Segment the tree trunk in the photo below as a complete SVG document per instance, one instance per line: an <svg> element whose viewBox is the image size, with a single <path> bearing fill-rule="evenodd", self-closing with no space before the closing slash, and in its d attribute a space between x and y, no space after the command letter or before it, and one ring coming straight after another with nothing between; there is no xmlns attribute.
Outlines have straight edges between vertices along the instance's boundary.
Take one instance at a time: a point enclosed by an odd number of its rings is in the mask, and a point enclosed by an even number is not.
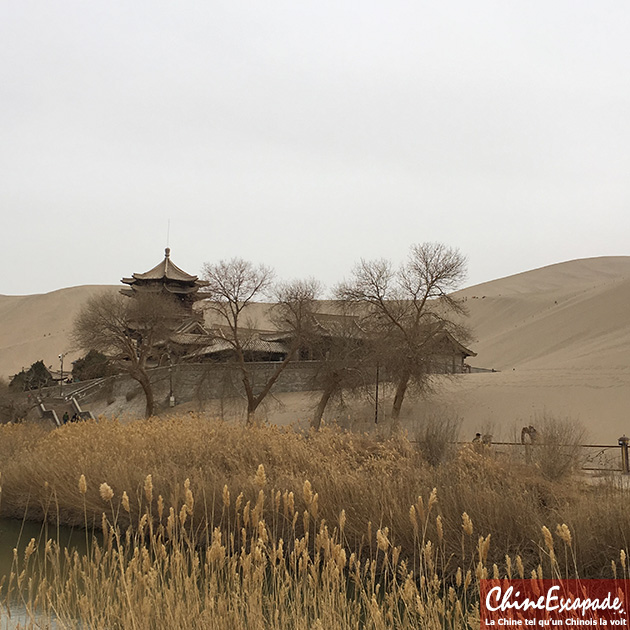
<svg viewBox="0 0 630 630"><path fill-rule="evenodd" d="M153 392L149 377L144 371L132 373L131 375L141 386L145 395L146 400L145 415L147 418L153 416L154 412L154 399Z"/></svg>
<svg viewBox="0 0 630 630"><path fill-rule="evenodd" d="M409 373L404 373L401 377L397 387L392 409L392 420L397 421L399 417L402 405L408 385L410 377Z"/></svg>
<svg viewBox="0 0 630 630"><path fill-rule="evenodd" d="M329 385L323 392L314 414L314 415L311 421L311 427L317 431L320 429L322 417L326 407L333 393L334 389L334 385Z"/></svg>
<svg viewBox="0 0 630 630"><path fill-rule="evenodd" d="M249 378L247 374L243 368L241 368L243 372L243 378L242 380L246 394L247 398L247 413L246 426L250 426L253 424L255 412L258 405L257 401L253 393L253 389L250 382Z"/></svg>
<svg viewBox="0 0 630 630"><path fill-rule="evenodd" d="M256 396L254 396L248 373L247 374L246 363L243 358L240 364L240 368L243 374L243 382L246 392L248 400L247 419L247 425L250 426L254 421L254 415L257 408L267 395L283 371L293 358L295 354L295 350L291 350L278 366L275 371L266 383L261 392Z"/></svg>
<svg viewBox="0 0 630 630"><path fill-rule="evenodd" d="M251 409L249 404L248 403L246 426L251 426L254 424L255 420L255 414L256 408Z"/></svg>

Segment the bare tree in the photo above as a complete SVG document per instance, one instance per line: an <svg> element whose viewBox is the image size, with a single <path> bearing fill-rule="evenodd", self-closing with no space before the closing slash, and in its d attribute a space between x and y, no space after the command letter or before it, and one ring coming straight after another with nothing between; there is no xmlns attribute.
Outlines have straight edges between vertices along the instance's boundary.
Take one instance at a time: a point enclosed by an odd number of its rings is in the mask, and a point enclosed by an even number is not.
<svg viewBox="0 0 630 630"><path fill-rule="evenodd" d="M317 328L312 332L310 345L313 358L317 360L317 367L314 377L314 388L322 391L311 420L311 427L319 431L324 412L332 400L342 400L344 392L353 391L364 388L368 388L373 384L374 364L370 345L358 323L358 319L342 311L340 313L316 316Z"/></svg>
<svg viewBox="0 0 630 630"><path fill-rule="evenodd" d="M263 265L257 266L242 259L237 258L227 261L204 265L204 278L208 283L205 292L208 298L205 306L217 316L222 325L218 331L219 336L231 347L233 356L240 373L247 401L247 424L253 423L255 412L288 364L295 356L308 333L313 311L313 305L320 291L319 284L314 280L290 282L274 286L272 270ZM265 298L275 298L276 303L273 309L273 318L287 346L285 356L277 365L261 387L255 386L254 369L249 359L258 337L247 317L246 310L249 304Z"/></svg>
<svg viewBox="0 0 630 630"><path fill-rule="evenodd" d="M338 298L358 307L365 328L369 331L376 355L396 387L392 410L392 419L397 420L410 383L423 388L431 369L431 359L438 341L446 332L460 338L466 337L466 330L454 316L466 313L462 302L449 294L464 281L466 273L466 259L459 251L437 243L425 243L412 246L407 260L396 269L388 260L361 261L353 271L351 280L340 284L336 291Z"/></svg>
<svg viewBox="0 0 630 630"><path fill-rule="evenodd" d="M155 406L153 390L147 370L147 363L157 353L160 346L166 344L175 325L183 315L181 308L172 300L156 294L140 294L132 298L126 297L119 294L102 294L89 299L79 313L75 321L72 336L76 345L86 351L93 349L105 354L118 369L127 373L140 384L146 399L146 417L153 415Z"/></svg>

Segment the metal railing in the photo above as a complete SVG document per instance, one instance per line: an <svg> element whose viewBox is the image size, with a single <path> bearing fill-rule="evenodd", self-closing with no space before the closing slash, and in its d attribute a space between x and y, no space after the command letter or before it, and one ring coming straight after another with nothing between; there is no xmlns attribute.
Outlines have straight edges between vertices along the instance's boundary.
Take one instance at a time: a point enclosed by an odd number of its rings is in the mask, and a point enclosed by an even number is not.
<svg viewBox="0 0 630 630"><path fill-rule="evenodd" d="M481 442L460 441L453 443L459 446L469 445L492 448L494 452L504 454L514 458L515 453L526 461L531 461L535 449L548 448L557 449L560 453L564 449L571 452L578 449L582 452L580 457L582 461L581 470L588 472L610 472L630 474L630 439L624 435L618 439L618 444L546 444L542 442L526 443L511 441L495 441Z"/></svg>
<svg viewBox="0 0 630 630"><path fill-rule="evenodd" d="M102 377L82 387L78 388L72 393L68 396L80 400L97 391L104 386L111 377Z"/></svg>

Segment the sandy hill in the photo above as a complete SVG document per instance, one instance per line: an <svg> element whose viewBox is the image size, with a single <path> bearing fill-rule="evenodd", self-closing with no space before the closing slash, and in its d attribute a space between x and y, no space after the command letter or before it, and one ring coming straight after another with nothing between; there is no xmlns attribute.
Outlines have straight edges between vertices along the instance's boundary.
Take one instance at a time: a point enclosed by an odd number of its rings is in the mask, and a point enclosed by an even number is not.
<svg viewBox="0 0 630 630"><path fill-rule="evenodd" d="M622 434L630 435L630 418L627 411L630 407L630 257L601 257L561 263L471 287L458 293L465 298L470 311L469 321L478 340L470 345L479 353L472 361L474 365L501 370L495 374L473 374L448 385L438 398L464 417L464 431L486 430L507 438L516 429L542 415L576 419L586 426L592 440L614 442Z"/></svg>
<svg viewBox="0 0 630 630"><path fill-rule="evenodd" d="M630 348L630 320L627 315L630 304L630 257L603 257L566 262L474 286L459 292L466 300L470 311L470 323L478 340L474 347L480 355L474 360L479 364L500 369L532 367L590 368L594 366L611 367L627 367Z"/></svg>
<svg viewBox="0 0 630 630"><path fill-rule="evenodd" d="M117 287L92 285L61 289L50 293L24 296L10 296L0 295L0 377L6 378L18 372L24 367L28 368L33 362L43 359L46 365L59 369L58 354L68 352L63 368L72 367L70 362L82 354L72 350L72 345L69 338L74 320L79 310L89 297L98 293L118 290Z"/></svg>
<svg viewBox="0 0 630 630"><path fill-rule="evenodd" d="M557 264L474 286L458 292L466 300L476 341L469 345L479 354L472 361L472 365L499 370L495 373L463 375L445 385L433 401L446 406L464 417L464 433L488 428L506 438L513 427L541 413L577 418L590 427L592 439L613 441L623 433L630 435L630 291L630 257L601 257ZM99 291L116 291L117 287L83 286L32 296L0 296L0 375L7 376L41 358L49 365L58 366L58 353L70 350L69 335L76 312L89 296ZM259 305L251 313L254 325L266 328L269 322L268 305ZM78 355L69 353L68 361Z"/></svg>

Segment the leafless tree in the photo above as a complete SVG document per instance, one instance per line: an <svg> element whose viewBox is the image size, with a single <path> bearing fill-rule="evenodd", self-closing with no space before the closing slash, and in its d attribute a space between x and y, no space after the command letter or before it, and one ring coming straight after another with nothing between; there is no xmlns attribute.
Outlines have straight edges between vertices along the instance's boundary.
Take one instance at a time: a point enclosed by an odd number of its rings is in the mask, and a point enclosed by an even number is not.
<svg viewBox="0 0 630 630"><path fill-rule="evenodd" d="M316 317L318 324L310 338L310 347L317 366L314 376L313 388L322 391L311 419L311 427L319 431L324 412L332 400L343 400L344 393L370 388L373 384L374 370L374 359L371 353L371 345L359 325L357 318L345 312L341 304L337 313Z"/></svg>
<svg viewBox="0 0 630 630"><path fill-rule="evenodd" d="M274 285L272 270L262 264L258 266L239 258L212 264L205 264L203 276L208 283L205 292L208 298L205 306L216 315L221 323L219 334L231 347L236 365L240 372L247 401L247 424L253 423L255 412L287 366L294 358L309 332L314 303L321 289L318 282L312 280L291 282ZM257 335L247 317L247 305L266 298L274 300L273 319L288 348L283 360L279 361L262 386L257 388L254 377L254 368L248 358Z"/></svg>
<svg viewBox="0 0 630 630"><path fill-rule="evenodd" d="M412 246L407 260L396 269L388 260L361 261L354 269L350 280L339 285L336 291L338 298L356 307L370 336L380 363L396 387L391 416L395 421L399 416L405 395L411 383L422 388L426 383L436 342L446 331L461 339L466 336L466 328L457 322L457 317L466 313L462 302L450 295L464 280L466 273L466 259L459 251L438 243L426 243Z"/></svg>
<svg viewBox="0 0 630 630"><path fill-rule="evenodd" d="M176 322L180 321L183 314L180 307L172 300L156 294L140 294L131 298L118 294L102 294L89 299L80 311L75 321L72 336L74 343L85 351L93 349L106 354L117 368L127 373L140 384L146 399L146 417L153 415L155 406L153 390L147 369L147 363L156 353L160 345L166 344Z"/></svg>

